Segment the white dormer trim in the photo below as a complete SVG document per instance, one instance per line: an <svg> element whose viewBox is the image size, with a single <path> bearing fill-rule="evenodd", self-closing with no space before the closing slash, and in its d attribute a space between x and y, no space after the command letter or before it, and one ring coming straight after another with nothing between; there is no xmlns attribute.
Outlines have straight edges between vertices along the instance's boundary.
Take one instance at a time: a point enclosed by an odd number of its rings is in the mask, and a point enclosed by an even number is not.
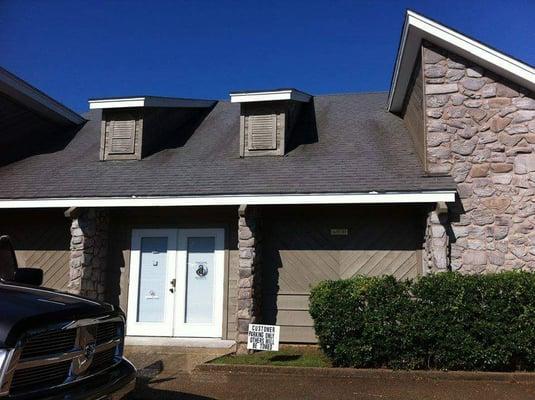
<svg viewBox="0 0 535 400"><path fill-rule="evenodd" d="M169 108L204 108L211 107L215 102L214 100L188 99L164 97L145 96L141 97L130 97L114 98L92 99L88 101L90 109L102 109L125 108L156 107Z"/></svg>
<svg viewBox="0 0 535 400"><path fill-rule="evenodd" d="M535 91L535 68L510 57L483 44L412 11L407 11L394 71L389 97L388 109L393 112L401 111L413 68L419 53L422 40L427 40L436 45L459 55L483 67L530 90Z"/></svg>
<svg viewBox="0 0 535 400"><path fill-rule="evenodd" d="M0 67L0 92L38 113L55 121L61 123L70 123L79 125L86 120L78 114L16 76L8 71Z"/></svg>
<svg viewBox="0 0 535 400"><path fill-rule="evenodd" d="M292 100L302 102L308 102L312 96L310 95L295 89L283 89L279 90L256 91L246 92L230 92L231 103L258 102L271 101Z"/></svg>

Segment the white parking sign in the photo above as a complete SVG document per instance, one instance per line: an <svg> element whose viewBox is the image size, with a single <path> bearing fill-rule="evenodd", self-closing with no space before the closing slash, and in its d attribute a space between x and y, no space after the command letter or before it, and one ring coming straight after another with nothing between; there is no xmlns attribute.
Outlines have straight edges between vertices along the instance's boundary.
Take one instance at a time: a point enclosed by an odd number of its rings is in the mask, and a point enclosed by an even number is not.
<svg viewBox="0 0 535 400"><path fill-rule="evenodd" d="M256 350L279 351L279 345L280 327L275 325L249 324L248 329L248 338L247 349Z"/></svg>

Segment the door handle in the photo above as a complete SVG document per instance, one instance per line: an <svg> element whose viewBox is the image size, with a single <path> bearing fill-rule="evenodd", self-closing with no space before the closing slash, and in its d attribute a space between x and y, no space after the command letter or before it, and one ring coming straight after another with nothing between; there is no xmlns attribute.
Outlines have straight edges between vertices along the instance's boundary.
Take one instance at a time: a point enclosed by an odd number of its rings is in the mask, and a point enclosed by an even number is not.
<svg viewBox="0 0 535 400"><path fill-rule="evenodd" d="M170 283L172 287L169 289L171 293L174 293L174 290L176 286L176 279L172 279L170 282Z"/></svg>

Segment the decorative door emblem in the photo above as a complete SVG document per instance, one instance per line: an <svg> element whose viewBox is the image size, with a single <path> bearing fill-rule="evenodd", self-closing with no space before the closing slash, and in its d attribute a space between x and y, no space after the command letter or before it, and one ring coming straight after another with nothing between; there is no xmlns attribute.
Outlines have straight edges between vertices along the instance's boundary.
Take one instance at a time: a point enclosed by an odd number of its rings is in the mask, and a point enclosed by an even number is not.
<svg viewBox="0 0 535 400"><path fill-rule="evenodd" d="M198 264L196 271L196 274L200 277L205 277L208 273L208 269L206 265L204 264Z"/></svg>

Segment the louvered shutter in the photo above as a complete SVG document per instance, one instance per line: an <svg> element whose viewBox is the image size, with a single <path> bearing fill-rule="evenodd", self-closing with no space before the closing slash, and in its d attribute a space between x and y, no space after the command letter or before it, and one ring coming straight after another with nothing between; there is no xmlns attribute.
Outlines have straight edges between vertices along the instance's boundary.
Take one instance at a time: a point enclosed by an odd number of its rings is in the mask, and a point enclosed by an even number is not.
<svg viewBox="0 0 535 400"><path fill-rule="evenodd" d="M110 121L110 154L134 154L135 132L135 126L136 122L133 118L132 120L118 120Z"/></svg>
<svg viewBox="0 0 535 400"><path fill-rule="evenodd" d="M276 123L277 118L276 114L272 114L268 115L252 115L248 117L248 146L249 150L271 150L276 149L276 130L277 128Z"/></svg>

